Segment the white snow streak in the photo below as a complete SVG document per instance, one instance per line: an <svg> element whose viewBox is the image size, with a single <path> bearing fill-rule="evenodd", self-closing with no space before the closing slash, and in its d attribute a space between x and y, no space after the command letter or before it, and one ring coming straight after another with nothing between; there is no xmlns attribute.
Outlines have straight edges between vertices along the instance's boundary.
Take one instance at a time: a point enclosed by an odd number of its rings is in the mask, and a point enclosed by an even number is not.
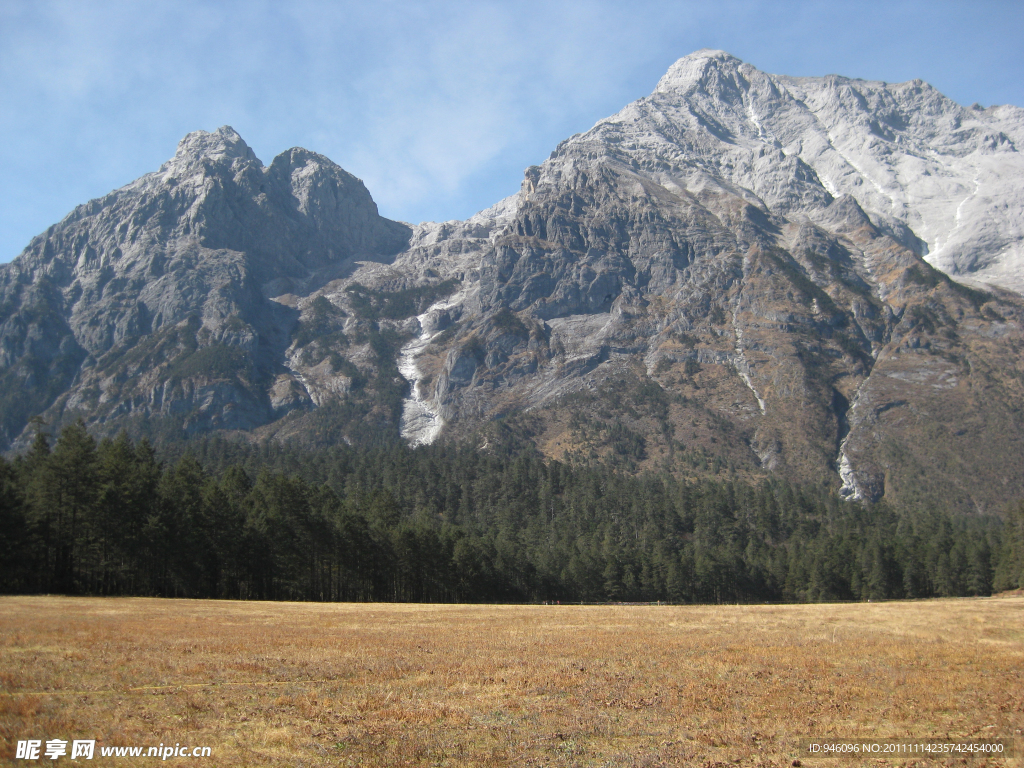
<svg viewBox="0 0 1024 768"><path fill-rule="evenodd" d="M868 376L859 386L847 411L846 420L848 429L847 434L841 442L837 459L838 471L843 484L840 490L840 497L844 500L851 501L863 499L863 494L857 484L852 465L846 451L847 444L853 431L852 417L859 401L861 391L869 379Z"/></svg>
<svg viewBox="0 0 1024 768"><path fill-rule="evenodd" d="M857 485L850 460L845 452L845 439L840 450L838 471L843 484L840 490L840 497L846 501L853 501L862 499L863 495Z"/></svg>
<svg viewBox="0 0 1024 768"><path fill-rule="evenodd" d="M412 385L410 395L403 402L403 412L400 422L400 435L413 447L420 445L428 445L434 442L440 434L444 424L437 407L421 391L422 376L416 363L416 358L439 332L424 330L424 322L431 313L456 306L462 299L461 292L451 299L438 302L430 306L427 311L417 316L422 332L400 350L398 361L399 373Z"/></svg>
<svg viewBox="0 0 1024 768"><path fill-rule="evenodd" d="M980 177L977 173L973 180L974 186L974 190L965 197L958 205L955 212L954 221L954 227L947 234L943 242L938 237L936 238L935 249L925 258L928 262L934 264L936 258L951 241L956 233L962 227L962 212L964 205L977 195L980 188Z"/></svg>
<svg viewBox="0 0 1024 768"><path fill-rule="evenodd" d="M756 389L749 374L749 365L740 347L741 333L737 328L737 343L736 350L738 358L735 367L740 376L745 383L754 395L758 403L761 413L765 415L766 409L766 405Z"/></svg>
<svg viewBox="0 0 1024 768"><path fill-rule="evenodd" d="M759 140L760 139L764 140L767 136L760 121L753 110L752 106L748 101L746 105L746 110L749 118L757 128Z"/></svg>
<svg viewBox="0 0 1024 768"><path fill-rule="evenodd" d="M293 366L293 359L289 356L285 356L285 365L292 374L295 379L300 383L314 405L320 407L320 398L314 394L313 390L309 386L307 381L301 372L297 368Z"/></svg>
<svg viewBox="0 0 1024 768"><path fill-rule="evenodd" d="M733 365L742 379L754 395L758 403L761 413L765 415L766 407L765 402L761 397L755 387L749 374L750 367L742 348L742 331L736 323L736 311L739 298L737 294L736 303L733 307L733 326L736 337L735 351L737 355ZM743 257L743 273L745 277L749 270L750 258L748 254Z"/></svg>
<svg viewBox="0 0 1024 768"><path fill-rule="evenodd" d="M851 167L863 178L867 180L876 190L877 192L890 200L891 209L895 209L899 206L892 194L883 187L863 170L837 146L830 131L825 127L826 137L834 151Z"/></svg>

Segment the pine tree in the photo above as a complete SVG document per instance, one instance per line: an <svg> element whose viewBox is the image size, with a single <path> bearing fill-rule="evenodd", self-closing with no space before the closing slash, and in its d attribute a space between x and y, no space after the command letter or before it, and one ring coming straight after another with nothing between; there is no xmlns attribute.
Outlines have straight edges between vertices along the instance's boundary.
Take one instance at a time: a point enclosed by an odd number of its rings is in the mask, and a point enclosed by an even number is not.
<svg viewBox="0 0 1024 768"><path fill-rule="evenodd" d="M96 443L88 433L83 422L79 420L63 429L47 462L43 481L50 484L50 492L45 495L54 502L55 558L54 584L59 590L67 592L76 591L80 586L76 569L78 555L82 554L84 537L82 527L88 525L94 515L99 489L96 467L97 463Z"/></svg>
<svg viewBox="0 0 1024 768"><path fill-rule="evenodd" d="M999 561L993 579L993 590L1000 591L1019 589L1024 589L1024 501L1021 501L1007 516L1002 531L1002 543Z"/></svg>
<svg viewBox="0 0 1024 768"><path fill-rule="evenodd" d="M25 514L22 490L16 476L15 469L4 459L0 456L0 592L13 593L24 591L30 588L29 570L30 556L27 521Z"/></svg>

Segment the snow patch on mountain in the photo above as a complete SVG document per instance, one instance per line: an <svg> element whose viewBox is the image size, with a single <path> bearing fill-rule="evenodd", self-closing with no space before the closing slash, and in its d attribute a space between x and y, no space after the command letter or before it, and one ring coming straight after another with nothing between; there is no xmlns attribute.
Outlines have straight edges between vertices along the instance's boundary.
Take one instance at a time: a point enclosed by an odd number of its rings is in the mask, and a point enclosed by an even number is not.
<svg viewBox="0 0 1024 768"><path fill-rule="evenodd" d="M807 212L849 193L875 222L908 228L921 241L918 249L932 265L951 275L1024 293L1024 159L1024 110L1015 107L963 108L920 79L896 84L839 77L791 77L766 74L722 51L704 49L678 60L660 81L654 92L561 145L557 152L570 156L569 145L603 145L601 152L678 178L689 189L700 172L748 190L769 209L787 215Z"/></svg>

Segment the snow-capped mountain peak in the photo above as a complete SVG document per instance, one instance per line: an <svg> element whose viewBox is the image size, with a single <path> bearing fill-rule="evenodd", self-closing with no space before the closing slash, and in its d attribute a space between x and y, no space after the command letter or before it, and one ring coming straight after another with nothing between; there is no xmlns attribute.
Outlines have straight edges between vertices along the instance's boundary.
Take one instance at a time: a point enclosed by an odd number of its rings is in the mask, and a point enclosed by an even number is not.
<svg viewBox="0 0 1024 768"><path fill-rule="evenodd" d="M988 283L1024 294L1024 154L1024 111L1015 107L964 108L921 80L893 84L838 76L794 77L767 74L725 52L705 48L673 63L653 92L562 145L589 143L603 145L603 152L646 167L660 167L684 183L694 183L695 175L707 175L752 193L768 207L787 214L808 213L844 193L853 196L873 221L953 277L969 282Z"/></svg>

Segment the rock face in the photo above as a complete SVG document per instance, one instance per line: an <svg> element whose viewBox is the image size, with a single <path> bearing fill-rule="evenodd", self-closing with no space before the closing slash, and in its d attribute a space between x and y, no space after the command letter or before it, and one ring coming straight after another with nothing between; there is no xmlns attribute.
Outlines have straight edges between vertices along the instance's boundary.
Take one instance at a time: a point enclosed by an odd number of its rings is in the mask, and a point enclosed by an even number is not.
<svg viewBox="0 0 1024 768"><path fill-rule="evenodd" d="M577 139L602 142L641 162L655 158L711 175L750 191L779 215L802 210L828 196L852 195L877 226L946 272L1024 293L1024 188L1019 181L1024 170L1024 110L1014 106L962 108L922 81L891 84L838 77L796 78L765 74L721 51L702 50L672 65L650 97L639 100Z"/></svg>
<svg viewBox="0 0 1024 768"><path fill-rule="evenodd" d="M195 132L183 138L173 159L130 185L80 207L31 243L18 259L0 269L0 388L3 392L0 435L7 446L17 437L30 417L42 412L59 420L66 411L83 412L99 422L126 415L185 420L187 433L212 428L255 428L303 401L280 392L298 388L277 382L298 311L269 297L309 292L362 259L387 259L406 246L410 228L381 218L364 184L323 157L299 148L283 153L266 168L233 129L224 127L213 133Z"/></svg>
<svg viewBox="0 0 1024 768"><path fill-rule="evenodd" d="M1024 326L1022 230L1024 112L1013 107L963 109L920 81L896 85L841 79L769 76L720 51L700 51L675 63L652 94L559 145L545 163L527 170L520 193L465 221L407 226L380 218L363 184L318 155L295 148L264 168L233 130L190 134L161 171L78 209L0 272L0 370L5 444L26 440L28 419L38 414L58 423L82 415L98 429L163 424L170 435L226 428L318 443L404 437L417 444L437 437L523 441L564 460L600 456L628 468L660 468L683 474L777 475L833 485L843 496L984 509L1024 495Z"/></svg>

